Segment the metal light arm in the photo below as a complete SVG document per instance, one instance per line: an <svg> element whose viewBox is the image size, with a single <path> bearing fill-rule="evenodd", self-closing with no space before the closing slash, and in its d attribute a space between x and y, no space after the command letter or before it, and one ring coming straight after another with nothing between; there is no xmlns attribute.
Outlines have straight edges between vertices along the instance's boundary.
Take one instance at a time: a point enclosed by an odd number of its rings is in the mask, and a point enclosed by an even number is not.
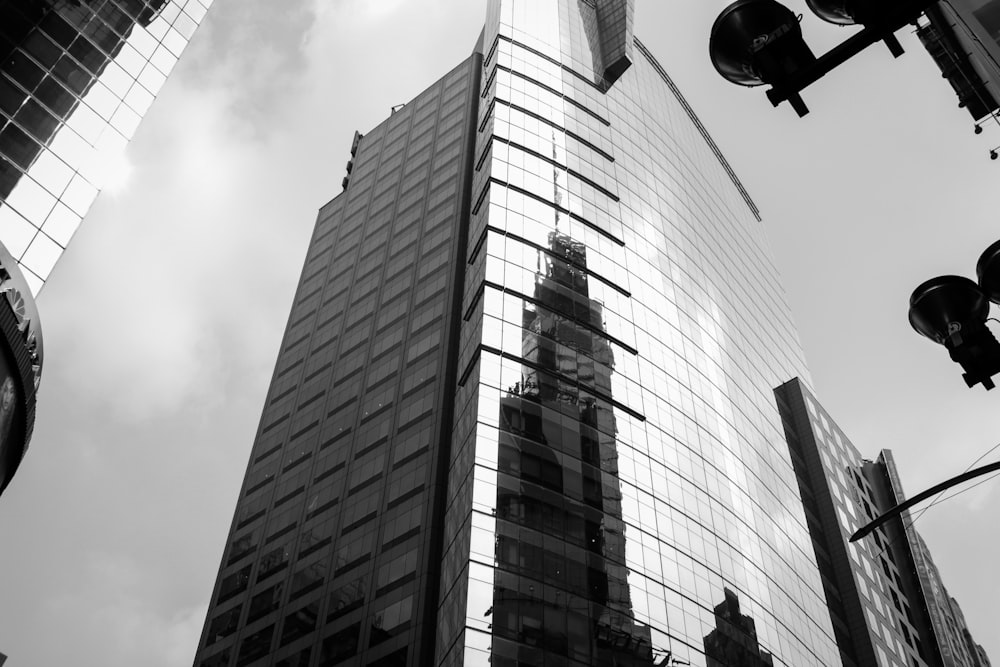
<svg viewBox="0 0 1000 667"><path fill-rule="evenodd" d="M911 507L936 494L969 480L1000 470L1000 461L998 461L963 473L938 484L897 505L858 530L850 537L849 542L854 542L868 535L881 525L898 516Z"/></svg>
<svg viewBox="0 0 1000 667"><path fill-rule="evenodd" d="M813 64L790 74L785 82L774 86L765 93L775 108L783 101L789 101L799 116L804 116L808 111L798 94L804 89L876 42L884 41L895 58L903 54L903 49L893 33L917 18L924 11L939 1L937 0L916 0L904 15L899 15L887 24L866 26L859 32L816 59Z"/></svg>

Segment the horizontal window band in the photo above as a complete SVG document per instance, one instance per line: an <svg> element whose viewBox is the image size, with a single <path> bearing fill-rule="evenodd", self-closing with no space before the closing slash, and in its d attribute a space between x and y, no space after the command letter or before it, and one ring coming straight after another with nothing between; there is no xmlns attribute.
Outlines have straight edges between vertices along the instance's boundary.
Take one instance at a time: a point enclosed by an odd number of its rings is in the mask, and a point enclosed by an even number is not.
<svg viewBox="0 0 1000 667"><path fill-rule="evenodd" d="M303 277L299 284L304 284L325 273L329 270L329 266L325 265L321 265L319 268L315 269L312 273L307 276Z"/></svg>
<svg viewBox="0 0 1000 667"><path fill-rule="evenodd" d="M593 271L587 267L558 254L549 249L520 236L489 225L484 232L484 236L490 231L512 239L520 243L531 247L555 259L565 262L582 271L626 297L631 298L631 293L608 279Z"/></svg>
<svg viewBox="0 0 1000 667"><path fill-rule="evenodd" d="M282 474L284 474L296 467L309 460L312 456L312 452L308 452L296 460L286 465L282 470Z"/></svg>
<svg viewBox="0 0 1000 667"><path fill-rule="evenodd" d="M289 561L285 560L280 563L266 570L260 571L257 576L257 581L258 583L285 570L288 567Z"/></svg>
<svg viewBox="0 0 1000 667"><path fill-rule="evenodd" d="M358 401L358 397L359 396L355 395L348 398L333 408L327 413L327 417L331 417L338 412L345 409Z"/></svg>
<svg viewBox="0 0 1000 667"><path fill-rule="evenodd" d="M340 383L344 383L349 379L360 374L365 367L363 364L352 369L345 371L339 369L335 369L339 372L334 376L333 381L335 386Z"/></svg>
<svg viewBox="0 0 1000 667"><path fill-rule="evenodd" d="M478 127L478 132L481 133L483 132L488 124L489 120L493 117L494 113L495 105L497 98L493 98L490 103L483 115L482 119Z"/></svg>
<svg viewBox="0 0 1000 667"><path fill-rule="evenodd" d="M232 554L227 558L226 565L228 566L232 565L238 562L252 554L256 552L257 548L255 545L246 550Z"/></svg>
<svg viewBox="0 0 1000 667"><path fill-rule="evenodd" d="M415 497L423 492L425 488L425 484L419 484L419 485L395 498L387 503L387 510L395 507Z"/></svg>
<svg viewBox="0 0 1000 667"><path fill-rule="evenodd" d="M289 443L293 441L317 427L319 424L319 420L315 420L308 425L304 427L290 436Z"/></svg>
<svg viewBox="0 0 1000 667"><path fill-rule="evenodd" d="M496 71L503 71L508 73L532 84L560 98L589 115L602 124L609 127L612 123L580 102L545 84L524 74L498 64L491 75L491 80L495 77Z"/></svg>
<svg viewBox="0 0 1000 667"><path fill-rule="evenodd" d="M289 603L300 598L313 591L321 587L324 583L322 579L318 579L310 583L306 584L301 588L300 588L291 592L289 599Z"/></svg>
<svg viewBox="0 0 1000 667"><path fill-rule="evenodd" d="M388 583L384 586L377 588L375 593L376 597L383 595L416 580L416 572L410 572L401 576L397 579Z"/></svg>
<svg viewBox="0 0 1000 667"><path fill-rule="evenodd" d="M314 246L321 241L334 232L337 228L336 226L332 226L311 240L310 246Z"/></svg>
<svg viewBox="0 0 1000 667"><path fill-rule="evenodd" d="M271 477L267 477L248 489L244 493L244 497L248 497L257 491L263 488L275 480L274 476L269 476Z"/></svg>
<svg viewBox="0 0 1000 667"><path fill-rule="evenodd" d="M292 394L299 388L295 385L275 396L269 401L269 405L272 405Z"/></svg>
<svg viewBox="0 0 1000 667"><path fill-rule="evenodd" d="M549 305L536 298L526 295L518 291L497 284L484 279L484 285L534 304L567 319L572 321L575 325L587 330L617 345L634 356L638 356L638 350L617 338L589 324L576 319L569 315L555 310Z"/></svg>
<svg viewBox="0 0 1000 667"><path fill-rule="evenodd" d="M281 537L294 530L297 526L297 521L293 521L293 522L276 532L270 535L265 539L264 544L269 544L275 541Z"/></svg>
<svg viewBox="0 0 1000 667"><path fill-rule="evenodd" d="M310 338L311 333L306 333L294 341L288 344L284 347L283 352L287 354L288 352L304 342Z"/></svg>
<svg viewBox="0 0 1000 667"><path fill-rule="evenodd" d="M429 411L416 416L404 423L397 426L396 433L401 434L406 431L419 425L423 422L428 420L432 417L433 413Z"/></svg>
<svg viewBox="0 0 1000 667"><path fill-rule="evenodd" d="M436 343L433 347L406 361L404 368L408 368L414 365L418 362L427 358L440 350L440 343Z"/></svg>
<svg viewBox="0 0 1000 667"><path fill-rule="evenodd" d="M491 138L516 148L521 151L545 162L557 168L564 170L571 176L590 186L616 202L621 201L617 195L598 183L565 165L561 164L552 158L505 138L495 135Z"/></svg>
<svg viewBox="0 0 1000 667"><path fill-rule="evenodd" d="M498 67L494 66L490 72L489 77L484 81L482 91L480 97L484 99L486 98L495 80Z"/></svg>
<svg viewBox="0 0 1000 667"><path fill-rule="evenodd" d="M329 253L333 248L333 244L322 248L314 255L305 262L305 266L307 267L314 262L322 258L327 257ZM312 248L315 249L320 246L313 245Z"/></svg>
<svg viewBox="0 0 1000 667"><path fill-rule="evenodd" d="M302 410L323 397L326 392L325 388L324 390L304 401L298 404L296 408L298 410Z"/></svg>
<svg viewBox="0 0 1000 667"><path fill-rule="evenodd" d="M410 529L396 537L390 539L382 544L382 550L386 551L407 541L420 534L421 530L419 526Z"/></svg>
<svg viewBox="0 0 1000 667"><path fill-rule="evenodd" d="M470 265L474 264L487 238L487 225L480 234L473 249L468 258L467 264Z"/></svg>
<svg viewBox="0 0 1000 667"><path fill-rule="evenodd" d="M307 375L303 378L302 383L303 384L307 383L324 372L332 367L332 361L328 362ZM301 404L299 407L302 408ZM315 350L312 352L315 353Z"/></svg>
<svg viewBox="0 0 1000 667"><path fill-rule="evenodd" d="M413 387L403 392L401 399L405 399L422 390L426 390L437 381L437 376L431 376Z"/></svg>
<svg viewBox="0 0 1000 667"><path fill-rule="evenodd" d="M425 445L412 453L393 463L392 470L396 470L417 459L427 454L429 450L429 447Z"/></svg>
<svg viewBox="0 0 1000 667"><path fill-rule="evenodd" d="M487 159L491 153L492 142L490 142L484 149L480 157L477 162L475 169L476 172L480 171Z"/></svg>
<svg viewBox="0 0 1000 667"><path fill-rule="evenodd" d="M367 320L373 317L374 313L372 312L368 312L361 315L354 322L346 323L342 331L342 335L348 335L353 330L367 323Z"/></svg>
<svg viewBox="0 0 1000 667"><path fill-rule="evenodd" d="M300 366L304 361L303 357L296 361L283 370L279 372L276 376L276 378L280 378L284 376L296 368Z"/></svg>
<svg viewBox="0 0 1000 667"><path fill-rule="evenodd" d="M267 433L283 423L289 419L290 415L286 413L281 417L272 422L261 430L262 435Z"/></svg>
<svg viewBox="0 0 1000 667"><path fill-rule="evenodd" d="M537 120L560 132L562 132L603 157L612 163L616 159L610 154L577 134L540 115L522 107L500 98L496 98L494 103L499 103L504 105L511 109Z"/></svg>
<svg viewBox="0 0 1000 667"><path fill-rule="evenodd" d="M296 300L296 306L300 305L307 300L312 297L320 293L323 288L323 284L315 288L307 294L300 297Z"/></svg>
<svg viewBox="0 0 1000 667"><path fill-rule="evenodd" d="M282 443L279 443L259 456L252 461L255 463L259 463L265 459L278 451L282 447Z"/></svg>
<svg viewBox="0 0 1000 667"><path fill-rule="evenodd" d="M372 555L373 554L367 553L339 567L334 570L334 577L338 577L370 560Z"/></svg>
<svg viewBox="0 0 1000 667"><path fill-rule="evenodd" d="M371 392L376 389L389 382L397 379L399 369L393 370L383 377L367 385L364 389L365 392Z"/></svg>
<svg viewBox="0 0 1000 667"><path fill-rule="evenodd" d="M463 321L468 321L470 320L484 293L485 284L481 284L474 294L467 309L463 316Z"/></svg>
<svg viewBox="0 0 1000 667"><path fill-rule="evenodd" d="M480 359L480 351L477 347L457 383L459 387L464 387Z"/></svg>
<svg viewBox="0 0 1000 667"><path fill-rule="evenodd" d="M264 515L266 511L265 509L262 509L250 516L243 519L239 521L237 525L237 529L241 529L246 526L260 518ZM249 549L246 553L254 549ZM230 558L233 559L232 555Z"/></svg>
<svg viewBox="0 0 1000 667"><path fill-rule="evenodd" d="M385 444L388 440L388 436L382 436L375 441L356 452L353 457L355 461L363 457L367 454Z"/></svg>
<svg viewBox="0 0 1000 667"><path fill-rule="evenodd" d="M626 242L589 220L571 211L525 189L508 183L496 178L491 177L490 182L509 189L546 205L564 214L599 233L618 245L624 248ZM488 190L489 183L484 191Z"/></svg>
<svg viewBox="0 0 1000 667"><path fill-rule="evenodd" d="M359 423L363 424L381 415L395 406L391 398L388 402L377 408L361 418Z"/></svg>
<svg viewBox="0 0 1000 667"><path fill-rule="evenodd" d="M497 36L499 41L501 39L559 67L603 94L605 92L603 88L595 83L589 78L561 62L523 43L501 34Z"/></svg>
<svg viewBox="0 0 1000 667"><path fill-rule="evenodd" d="M314 317L316 313L316 309L314 308L306 314L302 316L290 324L287 328L290 330Z"/></svg>
<svg viewBox="0 0 1000 667"><path fill-rule="evenodd" d="M330 468L324 471L315 477L314 483L318 483L332 476L342 470L346 469L346 462L343 461Z"/></svg>
<svg viewBox="0 0 1000 667"><path fill-rule="evenodd" d="M499 33L496 39L495 38L488 53L484 59L483 63L484 69L491 62L496 52L499 45L500 38Z"/></svg>
<svg viewBox="0 0 1000 667"><path fill-rule="evenodd" d="M300 559L304 558L307 556L332 543L331 537L327 537L301 550L299 554Z"/></svg>
<svg viewBox="0 0 1000 667"><path fill-rule="evenodd" d="M377 517L378 512L373 510L364 516L345 526L341 532L341 537L361 527L365 524L371 521Z"/></svg>
<svg viewBox="0 0 1000 667"><path fill-rule="evenodd" d="M510 353L499 350L490 346L479 345L480 352L487 352L534 369L552 376L569 384L580 388L609 403L644 423L646 419L643 414L637 411L596 389L581 383L563 374Z"/></svg>
<svg viewBox="0 0 1000 667"><path fill-rule="evenodd" d="M282 497L276 500L273 505L274 508L277 508L287 502L299 495L304 493L306 487L299 487Z"/></svg>
<svg viewBox="0 0 1000 667"><path fill-rule="evenodd" d="M487 180L475 202L475 203L471 210L471 215L474 216L478 213L490 189L490 185L493 178Z"/></svg>
<svg viewBox="0 0 1000 667"><path fill-rule="evenodd" d="M382 479L382 472L379 472L374 476L357 484L356 486L351 487L348 491L349 494L353 494L363 489L376 483Z"/></svg>

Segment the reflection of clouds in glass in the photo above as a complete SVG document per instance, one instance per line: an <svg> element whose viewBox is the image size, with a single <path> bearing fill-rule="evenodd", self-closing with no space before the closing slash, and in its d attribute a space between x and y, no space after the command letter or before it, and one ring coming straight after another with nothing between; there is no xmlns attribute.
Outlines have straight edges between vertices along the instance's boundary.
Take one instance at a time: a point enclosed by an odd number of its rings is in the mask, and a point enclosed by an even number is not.
<svg viewBox="0 0 1000 667"><path fill-rule="evenodd" d="M11 62L23 63L16 70L5 66L6 75L18 85L10 89L20 98L11 114L15 121L5 129L0 151L25 171L13 174L12 181L3 188L3 207L14 209L0 221L0 227L10 227L8 246L18 260L36 294L102 187L118 192L127 182L130 169L123 152L212 0L145 1L123 0L117 3L106 2L41 4L15 10L21 18L22 38ZM7 243L7 232L0 228L0 239Z"/></svg>
<svg viewBox="0 0 1000 667"><path fill-rule="evenodd" d="M123 150L117 151L112 149L96 153L95 161L98 172L96 186L101 189L106 189L114 193L121 191L127 183L132 170L132 167Z"/></svg>

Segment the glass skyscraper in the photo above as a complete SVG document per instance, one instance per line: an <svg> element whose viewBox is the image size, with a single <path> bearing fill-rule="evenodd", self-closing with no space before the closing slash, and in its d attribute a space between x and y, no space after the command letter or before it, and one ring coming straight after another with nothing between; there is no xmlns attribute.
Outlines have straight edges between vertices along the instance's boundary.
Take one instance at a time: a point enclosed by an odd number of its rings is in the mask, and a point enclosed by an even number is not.
<svg viewBox="0 0 1000 667"><path fill-rule="evenodd" d="M102 187L120 175L124 149L204 15L212 0L0 0L0 231L0 240L18 262L33 294L38 292Z"/></svg>
<svg viewBox="0 0 1000 667"><path fill-rule="evenodd" d="M489 0L485 28L471 57L354 143L343 191L321 209L303 268L196 656L195 667L359 665L773 665L829 667L840 657L773 387L807 373L756 207L669 76L633 34L633 3L626 0Z"/></svg>
<svg viewBox="0 0 1000 667"><path fill-rule="evenodd" d="M0 493L8 486L23 457L33 432L36 401L42 363L41 329L34 299L103 186L122 176L124 149L213 0L0 0L0 291L6 298L0 305Z"/></svg>

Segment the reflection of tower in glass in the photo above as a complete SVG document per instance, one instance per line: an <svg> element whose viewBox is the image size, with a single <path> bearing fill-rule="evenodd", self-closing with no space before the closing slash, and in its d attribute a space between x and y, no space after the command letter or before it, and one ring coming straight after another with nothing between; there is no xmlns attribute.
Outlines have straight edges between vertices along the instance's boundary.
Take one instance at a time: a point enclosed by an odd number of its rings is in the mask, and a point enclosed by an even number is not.
<svg viewBox="0 0 1000 667"><path fill-rule="evenodd" d="M716 629L704 637L704 645L707 662L707 667L770 667L775 664L772 655L759 647L754 619L741 613L739 598L731 589L725 588L725 601L715 607Z"/></svg>
<svg viewBox="0 0 1000 667"><path fill-rule="evenodd" d="M611 397L612 349L603 334L603 307L588 295L585 246L558 232L551 232L548 249L540 252L533 299L523 302L522 380L501 400L497 540L497 563L493 612L493 665L512 665L524 660L525 650L559 654L584 664L651 665L652 657L649 629L634 622L628 585L620 483L618 479L615 418L606 399Z"/></svg>

